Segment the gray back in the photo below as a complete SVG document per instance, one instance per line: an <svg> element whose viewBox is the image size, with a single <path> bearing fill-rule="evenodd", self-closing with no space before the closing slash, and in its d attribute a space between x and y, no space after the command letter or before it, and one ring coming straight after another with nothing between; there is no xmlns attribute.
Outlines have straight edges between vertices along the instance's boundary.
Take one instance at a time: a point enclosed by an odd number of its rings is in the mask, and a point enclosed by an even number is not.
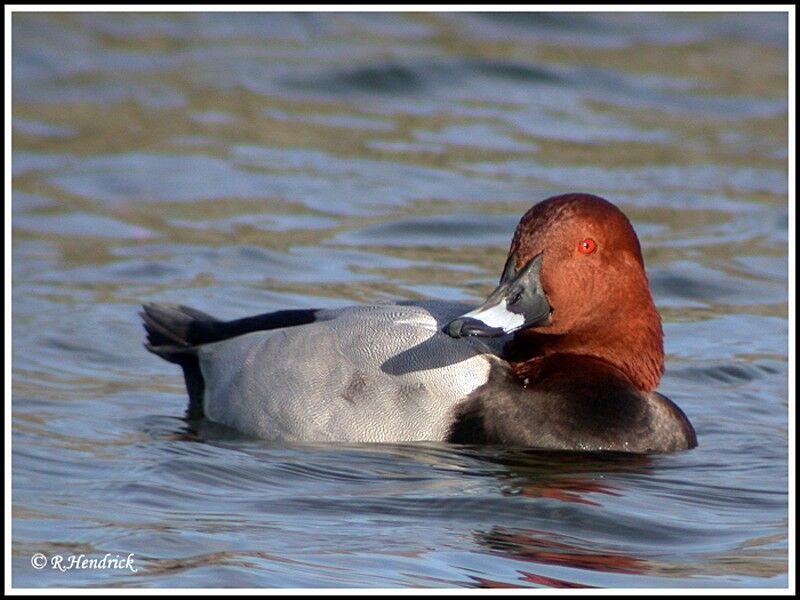
<svg viewBox="0 0 800 600"><path fill-rule="evenodd" d="M487 380L490 362L488 347L476 339L454 339L440 332L445 323L471 308L463 304L433 302L358 306L319 312L317 322L301 326L253 333L201 347L198 355L206 385L204 410L209 419L263 438L282 440L399 441L445 439L450 422L452 407Z"/></svg>

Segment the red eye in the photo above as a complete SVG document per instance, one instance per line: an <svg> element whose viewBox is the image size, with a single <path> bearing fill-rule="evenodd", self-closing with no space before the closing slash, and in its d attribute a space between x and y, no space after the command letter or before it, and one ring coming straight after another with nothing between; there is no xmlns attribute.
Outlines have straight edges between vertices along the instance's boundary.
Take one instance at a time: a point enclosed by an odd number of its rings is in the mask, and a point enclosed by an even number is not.
<svg viewBox="0 0 800 600"><path fill-rule="evenodd" d="M596 244L594 240L590 238L585 238L578 246L578 250L585 254L589 254L593 253L596 249Z"/></svg>

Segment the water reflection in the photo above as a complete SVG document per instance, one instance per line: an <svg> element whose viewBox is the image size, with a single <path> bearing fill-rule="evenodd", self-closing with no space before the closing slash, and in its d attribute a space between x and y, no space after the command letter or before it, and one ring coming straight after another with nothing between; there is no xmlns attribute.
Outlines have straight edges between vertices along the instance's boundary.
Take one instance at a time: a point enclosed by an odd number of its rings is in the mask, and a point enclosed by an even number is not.
<svg viewBox="0 0 800 600"><path fill-rule="evenodd" d="M564 566L580 569L613 573L644 574L648 572L648 561L616 551L610 548L595 547L588 551L583 540L577 545L554 540L552 532L521 529L511 529L497 528L477 535L480 542L492 550L505 556L528 562Z"/></svg>

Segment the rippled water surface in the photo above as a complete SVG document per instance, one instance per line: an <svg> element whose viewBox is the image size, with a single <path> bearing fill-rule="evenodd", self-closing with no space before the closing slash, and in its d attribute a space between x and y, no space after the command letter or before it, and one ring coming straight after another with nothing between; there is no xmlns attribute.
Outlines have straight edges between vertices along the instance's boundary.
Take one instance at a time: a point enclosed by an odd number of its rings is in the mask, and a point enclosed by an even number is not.
<svg viewBox="0 0 800 600"><path fill-rule="evenodd" d="M784 587L788 585L788 341L787 19L785 14L15 14L13 18L13 582L14 586L477 587ZM590 456L435 444L383 445L274 445L211 428L191 429L184 419L185 391L179 369L145 352L137 310L142 301L179 301L228 319L284 308L310 308L406 298L481 299L496 283L516 221L536 200L575 190L597 193L621 205L640 234L653 292L664 321L667 366L660 390L678 403L696 426L700 447L684 454L644 457ZM49 557L133 555L136 569L34 569L33 554Z"/></svg>

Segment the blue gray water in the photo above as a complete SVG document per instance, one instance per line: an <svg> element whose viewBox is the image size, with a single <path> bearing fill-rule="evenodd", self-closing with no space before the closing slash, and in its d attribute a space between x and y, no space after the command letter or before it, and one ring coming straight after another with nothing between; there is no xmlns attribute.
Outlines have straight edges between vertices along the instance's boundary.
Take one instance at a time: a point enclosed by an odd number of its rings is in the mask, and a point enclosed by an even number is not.
<svg viewBox="0 0 800 600"><path fill-rule="evenodd" d="M785 14L14 14L13 19L13 393L12 397L13 585L19 587L363 587L784 587L788 585L788 340L787 19ZM142 301L182 302L227 319L273 310L431 297L477 302L496 283L516 221L536 200L567 191L590 191L616 202L630 216L641 238L654 296L664 321L667 367L660 390L679 404L695 424L701 446L684 454L644 457L591 456L437 444L377 445L272 445L211 427L192 430L184 419L185 391L178 369L145 352L137 310ZM129 556L136 568L53 568L52 558ZM42 569L31 566L37 552L49 562Z"/></svg>

